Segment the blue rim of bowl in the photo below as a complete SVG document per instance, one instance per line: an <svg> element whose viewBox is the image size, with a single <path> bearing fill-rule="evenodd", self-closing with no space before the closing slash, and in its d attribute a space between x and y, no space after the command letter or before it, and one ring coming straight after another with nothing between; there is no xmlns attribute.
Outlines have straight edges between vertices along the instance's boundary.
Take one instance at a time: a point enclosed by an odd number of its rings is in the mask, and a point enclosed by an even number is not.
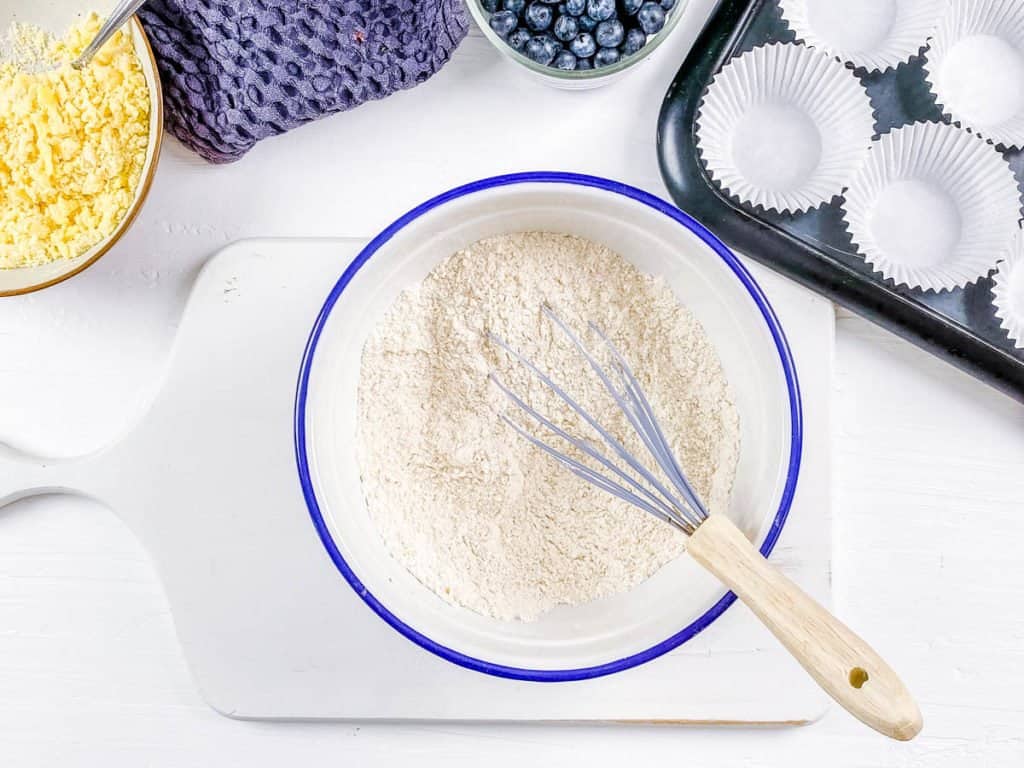
<svg viewBox="0 0 1024 768"><path fill-rule="evenodd" d="M504 186L528 183L566 184L594 188L629 198L656 210L678 222L719 255L750 294L767 325L779 355L786 383L792 425L789 462L786 480L779 506L760 550L765 557L771 553L784 526L795 493L800 466L803 436L801 398L795 366L788 343L773 308L752 276L726 246L701 224L674 206L655 196L631 186L599 177L563 172L536 171L490 177L460 186L439 195L414 208L396 220L366 245L346 269L329 294L311 330L300 367L294 411L294 435L297 465L301 487L313 524L332 561L355 592L381 619L417 645L459 666L503 678L540 682L563 682L590 679L626 670L654 659L690 640L717 619L737 598L728 591L705 613L673 635L645 650L617 660L582 668L561 670L529 669L497 664L469 656L432 640L398 618L365 587L341 554L328 529L313 488L307 453L305 416L309 379L318 342L332 309L355 274L382 246L407 225L436 208L461 197Z"/></svg>

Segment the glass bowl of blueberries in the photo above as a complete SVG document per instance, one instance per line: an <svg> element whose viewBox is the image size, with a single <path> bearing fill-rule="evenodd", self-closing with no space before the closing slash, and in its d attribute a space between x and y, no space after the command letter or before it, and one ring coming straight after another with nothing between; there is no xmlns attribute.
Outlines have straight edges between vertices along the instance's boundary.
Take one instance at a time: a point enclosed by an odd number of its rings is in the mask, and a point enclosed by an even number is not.
<svg viewBox="0 0 1024 768"><path fill-rule="evenodd" d="M686 0L468 0L469 9L485 35L498 49L552 85L567 88L586 88L604 84L647 56L666 38L680 17Z"/></svg>

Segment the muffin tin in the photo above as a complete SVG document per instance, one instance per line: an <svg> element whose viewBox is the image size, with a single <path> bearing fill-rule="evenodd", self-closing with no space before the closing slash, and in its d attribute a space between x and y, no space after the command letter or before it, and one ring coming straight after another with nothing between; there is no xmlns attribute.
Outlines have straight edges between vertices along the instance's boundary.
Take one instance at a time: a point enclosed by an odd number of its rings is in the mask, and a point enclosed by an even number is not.
<svg viewBox="0 0 1024 768"><path fill-rule="evenodd" d="M901 285L874 269L852 240L841 196L804 212L785 213L741 202L719 187L702 160L697 134L698 116L713 79L735 57L767 44L797 42L797 33L785 22L778 0L721 0L671 85L662 108L658 132L658 149L663 178L675 202L738 250L881 325L981 379L1018 400L1024 401L1024 351L1008 336L1005 319L998 316L993 293L997 263L1006 253L992 253L990 268L980 280L951 290L928 290ZM949 123L954 119L937 103L928 79L926 37L917 53L895 66L876 69L845 64L866 89L875 113L874 139L904 126L923 121ZM1000 145L995 148L1008 163L1018 187L1024 171L1022 151ZM1015 212L1019 215L1019 187Z"/></svg>

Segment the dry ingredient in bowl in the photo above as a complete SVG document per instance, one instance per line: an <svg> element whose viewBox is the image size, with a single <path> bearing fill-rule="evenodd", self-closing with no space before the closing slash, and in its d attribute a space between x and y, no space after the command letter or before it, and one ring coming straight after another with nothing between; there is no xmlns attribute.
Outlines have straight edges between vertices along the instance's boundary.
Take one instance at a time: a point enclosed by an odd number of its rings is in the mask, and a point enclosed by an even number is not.
<svg viewBox="0 0 1024 768"><path fill-rule="evenodd" d="M102 21L93 13L58 41L35 27L15 25L7 37L8 55L0 62L0 268L21 268L77 257L111 235L128 212L140 180L147 152L150 108L148 86L129 34L120 30L82 71L67 65L93 39ZM51 64L64 63L54 70L47 67Z"/></svg>
<svg viewBox="0 0 1024 768"><path fill-rule="evenodd" d="M485 239L447 258L421 283L403 292L372 332L364 347L360 371L357 452L368 511L392 556L443 600L501 620L533 620L559 604L577 605L630 589L684 551L685 538L674 529L578 479L520 437L497 417L507 401L486 378L493 367L512 388L559 424L586 433L558 399L487 340L485 331L493 331L536 362L640 457L644 451L594 374L539 311L545 300L580 331L589 318L600 324L632 364L695 488L715 511L725 511L736 470L739 441L738 415L718 358L702 328L663 281L643 274L607 247L579 238L551 233L522 233Z"/></svg>

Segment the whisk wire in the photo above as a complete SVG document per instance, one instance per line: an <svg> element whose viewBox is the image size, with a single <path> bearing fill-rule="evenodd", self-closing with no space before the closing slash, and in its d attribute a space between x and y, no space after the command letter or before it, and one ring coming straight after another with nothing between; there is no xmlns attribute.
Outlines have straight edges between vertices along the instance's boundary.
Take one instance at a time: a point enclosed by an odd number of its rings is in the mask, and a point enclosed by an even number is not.
<svg viewBox="0 0 1024 768"><path fill-rule="evenodd" d="M684 514L695 529L708 514L685 476L664 436L647 398L623 356L603 331L592 321L587 324L604 343L611 354L622 385L621 392L613 383L609 375L577 335L549 304L544 303L541 311L561 329L599 377L610 395L625 414L631 425L672 484L685 500L685 505L664 489L660 489Z"/></svg>
<svg viewBox="0 0 1024 768"><path fill-rule="evenodd" d="M644 431L657 447L656 459L690 506L696 511L701 520L709 516L706 509L687 478L670 446L651 405L630 366L613 343L597 325L590 321L589 327L605 343L616 363L616 369L624 385L624 389L630 396L644 427Z"/></svg>
<svg viewBox="0 0 1024 768"><path fill-rule="evenodd" d="M532 373L564 402L594 430L632 470L649 483L667 500L667 508L685 521L685 516L679 514L678 510L684 508L682 504L671 492L612 435L560 386L531 361L512 348L500 337L492 333L488 333L490 340L504 350L514 359ZM521 408L523 401L517 397L513 402ZM506 394L510 394L508 388L502 387ZM572 334L568 328L562 327L566 332ZM580 349L586 357L587 353L585 349ZM599 375L605 376L603 369ZM498 380L492 375L492 381Z"/></svg>
<svg viewBox="0 0 1024 768"><path fill-rule="evenodd" d="M664 435L642 388L623 357L607 336L592 322L590 327L608 348L621 389L574 332L546 302L541 310L566 336L595 372L671 485L685 501L681 500L553 380L528 359L509 347L505 341L491 332L489 338L533 374L592 428L632 470L655 489L656 493L618 466L592 444L563 430L514 393L492 372L490 378L514 405L552 433L594 460L634 490L621 485L535 436L504 414L501 418L523 437L581 478L689 534L693 533L707 516L706 510L686 478Z"/></svg>
<svg viewBox="0 0 1024 768"><path fill-rule="evenodd" d="M574 436L559 427L533 408L514 393L492 371L490 378L514 404L550 431L592 458L643 495L659 510L659 514L675 523L683 523L677 519L677 513L654 493L616 465L601 452L598 448L588 441ZM501 418L522 435L526 436L537 446L543 445L545 451L552 455L555 449L524 430L503 413ZM598 428L599 432L605 433L603 429ZM555 386L556 393L561 389Z"/></svg>
<svg viewBox="0 0 1024 768"><path fill-rule="evenodd" d="M631 425L660 466L663 460L657 447L648 434L649 428L637 418L636 407L628 398L628 392L624 391L620 392L607 372L577 335L548 304L544 303L541 310L562 332L568 338L598 376L606 390L626 416ZM704 518L698 513L690 514L686 504L673 494L627 451L623 448L620 455L632 468L654 484L657 489L692 527L696 528ZM610 341L601 334L616 356L621 357ZM665 473L678 491L679 485L669 472ZM588 422L601 432L605 431L588 416Z"/></svg>
<svg viewBox="0 0 1024 768"><path fill-rule="evenodd" d="M667 513L641 499L589 467L559 451L522 428L506 415L500 417L519 434L538 448L548 454L565 467L582 479L620 499L641 509L688 534L692 533L691 529L673 513Z"/></svg>

